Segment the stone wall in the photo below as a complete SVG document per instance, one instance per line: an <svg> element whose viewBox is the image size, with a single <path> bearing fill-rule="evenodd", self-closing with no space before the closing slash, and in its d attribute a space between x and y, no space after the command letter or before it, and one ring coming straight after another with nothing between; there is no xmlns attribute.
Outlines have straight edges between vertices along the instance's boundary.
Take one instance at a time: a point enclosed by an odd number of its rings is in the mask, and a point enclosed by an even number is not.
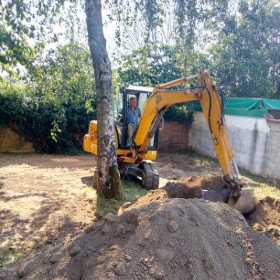
<svg viewBox="0 0 280 280"><path fill-rule="evenodd" d="M22 138L17 134L10 129L8 128L0 128L0 152L19 153L27 153L34 152L34 149L32 143L28 142L24 142Z"/></svg>

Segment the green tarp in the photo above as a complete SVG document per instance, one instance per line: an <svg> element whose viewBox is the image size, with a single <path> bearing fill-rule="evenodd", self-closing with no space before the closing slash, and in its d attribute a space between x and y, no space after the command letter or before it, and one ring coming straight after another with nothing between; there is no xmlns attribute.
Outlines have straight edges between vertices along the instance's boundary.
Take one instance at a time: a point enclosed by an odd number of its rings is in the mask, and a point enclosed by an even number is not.
<svg viewBox="0 0 280 280"><path fill-rule="evenodd" d="M268 108L280 110L280 100L272 99L262 99L265 107Z"/></svg>
<svg viewBox="0 0 280 280"><path fill-rule="evenodd" d="M241 116L258 117L263 117L263 115L267 113L267 109L263 107L263 104L262 99L256 98L227 98L225 102L225 109L224 113L226 114L233 115Z"/></svg>
<svg viewBox="0 0 280 280"><path fill-rule="evenodd" d="M226 98L225 101L225 106L224 113L229 115L244 116L252 117L263 118L264 114L267 114L269 109L279 110L280 112L280 100L261 98ZM197 101L191 103L190 108L195 111L201 111L200 103Z"/></svg>

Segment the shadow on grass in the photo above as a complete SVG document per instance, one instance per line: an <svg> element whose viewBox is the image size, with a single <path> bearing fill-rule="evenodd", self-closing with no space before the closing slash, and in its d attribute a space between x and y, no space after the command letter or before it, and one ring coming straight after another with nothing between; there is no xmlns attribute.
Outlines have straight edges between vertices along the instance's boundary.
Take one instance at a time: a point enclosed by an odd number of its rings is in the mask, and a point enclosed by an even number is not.
<svg viewBox="0 0 280 280"><path fill-rule="evenodd" d="M148 191L142 188L141 184L138 182L124 179L122 182L123 193L123 197L120 201L113 199L107 199L102 196L97 195L96 208L96 213L95 213L97 217L101 217L106 215L110 213L117 214L120 207L125 203L129 202L133 202L138 198L145 195Z"/></svg>
<svg viewBox="0 0 280 280"><path fill-rule="evenodd" d="M88 186L89 187L93 187L93 176L86 176L81 178L82 183Z"/></svg>

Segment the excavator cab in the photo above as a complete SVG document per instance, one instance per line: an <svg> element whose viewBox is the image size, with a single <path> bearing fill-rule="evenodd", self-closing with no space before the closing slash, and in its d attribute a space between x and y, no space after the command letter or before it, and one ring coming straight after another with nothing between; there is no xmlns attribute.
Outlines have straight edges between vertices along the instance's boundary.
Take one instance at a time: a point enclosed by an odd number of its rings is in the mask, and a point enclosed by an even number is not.
<svg viewBox="0 0 280 280"><path fill-rule="evenodd" d="M129 152L132 144L133 144L133 140L134 136L137 132L138 126L136 126L132 137L132 143L129 142L128 129L127 112L129 105L129 101L132 96L137 98L137 105L139 108L142 116L143 109L148 99L152 94L154 88L130 85L122 88L118 97L117 108L117 113L115 123L116 140L117 144L117 148L123 150L122 152L120 151L116 154L122 155L126 154L125 150ZM150 141L147 150L157 152L158 142L159 129L157 129L153 137Z"/></svg>

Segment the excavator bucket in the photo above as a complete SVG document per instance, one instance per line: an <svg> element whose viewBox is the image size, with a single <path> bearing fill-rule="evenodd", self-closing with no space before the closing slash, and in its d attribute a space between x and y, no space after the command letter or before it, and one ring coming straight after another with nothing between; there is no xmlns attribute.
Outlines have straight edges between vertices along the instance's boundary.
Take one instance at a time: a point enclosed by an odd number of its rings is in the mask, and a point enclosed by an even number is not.
<svg viewBox="0 0 280 280"><path fill-rule="evenodd" d="M237 202L233 202L231 201L230 192L230 188L225 186L222 190L202 190L201 198L209 201L216 202L223 202L228 204L243 214L247 214L253 211L255 207L256 203L256 201L254 193L254 189L250 188L242 188L240 197Z"/></svg>
<svg viewBox="0 0 280 280"><path fill-rule="evenodd" d="M253 188L243 188L241 191L241 195L239 199L235 205L234 204L233 208L239 211L243 214L247 214L253 211L256 205L256 200Z"/></svg>

